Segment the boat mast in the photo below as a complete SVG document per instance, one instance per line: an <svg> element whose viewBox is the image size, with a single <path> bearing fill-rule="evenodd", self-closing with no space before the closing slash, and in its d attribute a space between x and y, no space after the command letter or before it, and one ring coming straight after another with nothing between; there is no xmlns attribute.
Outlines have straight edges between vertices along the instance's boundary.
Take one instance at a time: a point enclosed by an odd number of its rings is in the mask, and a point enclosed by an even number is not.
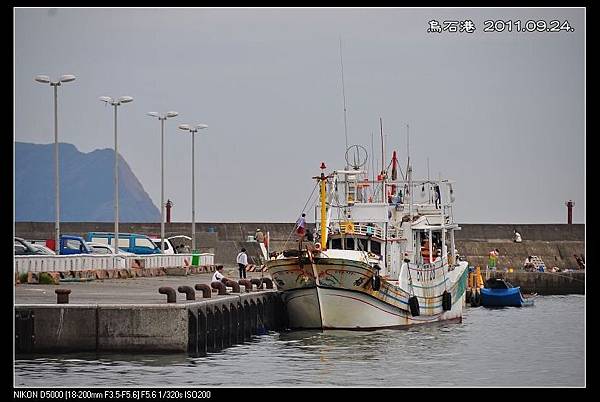
<svg viewBox="0 0 600 402"><path fill-rule="evenodd" d="M441 252L442 266L445 257L447 260L447 253L445 241L445 231L446 233L445 225L445 221L444 204L443 199L446 198L441 196L442 191L441 187L442 183L441 176L441 172L439 172L438 179L438 185L440 189L440 196L441 220L442 218L441 225L441 231L442 239Z"/></svg>
<svg viewBox="0 0 600 402"><path fill-rule="evenodd" d="M345 150L349 149L348 148L348 144L347 123L347 112L345 92L344 76L343 63L342 46L342 42L341 35L339 39L340 51L341 76L342 82L343 105L344 115L344 122L345 144ZM346 166L346 169L348 169L348 166Z"/></svg>
<svg viewBox="0 0 600 402"><path fill-rule="evenodd" d="M373 132L371 132L371 157L372 177L372 183L371 192L373 199L375 196L375 169L374 160L373 141Z"/></svg>
<svg viewBox="0 0 600 402"><path fill-rule="evenodd" d="M325 165L322 161L321 168L321 173L319 178L320 182L320 190L321 212L321 249L324 250L326 249L327 239L327 225L326 202L326 177L324 174Z"/></svg>
<svg viewBox="0 0 600 402"><path fill-rule="evenodd" d="M410 196L409 201L409 215L412 223L413 213L413 199L412 178L412 168L410 164L410 157L409 136L409 126L407 123L407 150L408 166L407 171L408 169L409 193Z"/></svg>
<svg viewBox="0 0 600 402"><path fill-rule="evenodd" d="M385 162L384 157L384 142L382 126L382 119L380 116L380 125L381 147L381 158L382 168L381 172L382 182L382 198L381 202L386 202L385 193L386 189L385 178L385 171L384 167Z"/></svg>
<svg viewBox="0 0 600 402"><path fill-rule="evenodd" d="M431 201L431 184L429 183L430 179L429 161L429 157L427 157L427 169L428 191L428 203L432 202Z"/></svg>

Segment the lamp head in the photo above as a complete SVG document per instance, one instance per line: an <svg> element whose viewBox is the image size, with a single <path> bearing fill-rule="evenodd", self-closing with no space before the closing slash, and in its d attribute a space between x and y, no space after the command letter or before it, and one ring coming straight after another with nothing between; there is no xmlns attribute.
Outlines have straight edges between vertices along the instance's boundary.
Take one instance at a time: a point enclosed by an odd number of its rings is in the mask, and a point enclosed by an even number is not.
<svg viewBox="0 0 600 402"><path fill-rule="evenodd" d="M50 81L49 77L45 75L39 75L34 78L35 80L36 81L42 83L49 83Z"/></svg>
<svg viewBox="0 0 600 402"><path fill-rule="evenodd" d="M73 75L62 75L60 78L60 82L68 82L73 81L77 78Z"/></svg>

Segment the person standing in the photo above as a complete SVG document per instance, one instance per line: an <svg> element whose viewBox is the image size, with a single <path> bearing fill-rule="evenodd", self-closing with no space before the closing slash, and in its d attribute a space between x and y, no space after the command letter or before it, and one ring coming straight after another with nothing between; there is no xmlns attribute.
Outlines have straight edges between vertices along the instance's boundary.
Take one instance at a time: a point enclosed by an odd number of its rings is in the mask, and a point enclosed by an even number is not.
<svg viewBox="0 0 600 402"><path fill-rule="evenodd" d="M264 234L259 227L257 230L256 228L255 239L258 243L264 243Z"/></svg>
<svg viewBox="0 0 600 402"><path fill-rule="evenodd" d="M248 264L247 256L245 248L242 248L236 259L239 269L240 280L241 279L245 279L246 277L246 267Z"/></svg>
<svg viewBox="0 0 600 402"><path fill-rule="evenodd" d="M435 185L434 188L435 205L437 210L440 207L441 197L439 185Z"/></svg>
<svg viewBox="0 0 600 402"><path fill-rule="evenodd" d="M497 248L489 252L488 267L488 269L491 270L496 270L496 267L498 259L499 254L499 250Z"/></svg>
<svg viewBox="0 0 600 402"><path fill-rule="evenodd" d="M304 237L306 229L305 213L302 213L301 217L296 221L296 232L298 236L299 240L302 240Z"/></svg>

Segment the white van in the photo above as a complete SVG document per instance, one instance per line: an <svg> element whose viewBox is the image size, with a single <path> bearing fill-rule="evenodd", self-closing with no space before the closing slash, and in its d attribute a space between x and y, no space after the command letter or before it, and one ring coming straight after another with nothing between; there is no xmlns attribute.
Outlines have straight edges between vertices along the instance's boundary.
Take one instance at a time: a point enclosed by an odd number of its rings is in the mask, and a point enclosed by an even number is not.
<svg viewBox="0 0 600 402"><path fill-rule="evenodd" d="M166 238L165 237L164 254L188 254L191 252L188 245L186 244L191 243L191 237L183 235L177 235ZM160 237L152 237L151 239L154 244L160 249L160 245L161 241ZM180 249L181 244L187 247L183 247L180 252Z"/></svg>

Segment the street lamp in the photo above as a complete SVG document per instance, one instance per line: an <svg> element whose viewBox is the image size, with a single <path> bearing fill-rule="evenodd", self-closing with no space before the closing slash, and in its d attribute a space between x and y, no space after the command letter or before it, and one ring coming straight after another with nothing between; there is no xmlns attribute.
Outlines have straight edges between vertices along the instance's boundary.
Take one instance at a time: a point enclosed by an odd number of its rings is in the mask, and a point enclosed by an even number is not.
<svg viewBox="0 0 600 402"><path fill-rule="evenodd" d="M114 180L115 186L115 201L114 205L115 211L115 226L114 241L113 245L115 249L115 256L118 256L119 251L118 238L119 208L118 185L118 154L117 131L117 107L122 104L132 102L133 98L129 96L122 96L117 99L115 99L105 96L103 96L98 98L106 104L114 105L114 128L115 150Z"/></svg>
<svg viewBox="0 0 600 402"><path fill-rule="evenodd" d="M49 77L45 75L39 75L34 78L38 83L49 84L54 88L54 112L55 122L54 126L55 136L55 209L56 207L55 216L55 246L56 254L60 255L60 230L59 226L60 216L60 203L59 176L59 159L58 136L57 100L57 88L63 83L74 81L76 77L73 75L62 75L58 81L51 81Z"/></svg>
<svg viewBox="0 0 600 402"><path fill-rule="evenodd" d="M165 238L164 229L164 169L164 123L167 118L177 117L178 113L174 111L170 111L163 115L160 115L155 112L148 112L147 115L158 118L161 123L161 199L160 203L161 207L161 253L164 253L164 236Z"/></svg>
<svg viewBox="0 0 600 402"><path fill-rule="evenodd" d="M194 134L198 132L199 130L207 128L208 126L204 124L199 124L193 127L187 124L178 125L179 129L188 131L191 133L192 141L192 252L196 249L195 232L195 196L194 173Z"/></svg>

